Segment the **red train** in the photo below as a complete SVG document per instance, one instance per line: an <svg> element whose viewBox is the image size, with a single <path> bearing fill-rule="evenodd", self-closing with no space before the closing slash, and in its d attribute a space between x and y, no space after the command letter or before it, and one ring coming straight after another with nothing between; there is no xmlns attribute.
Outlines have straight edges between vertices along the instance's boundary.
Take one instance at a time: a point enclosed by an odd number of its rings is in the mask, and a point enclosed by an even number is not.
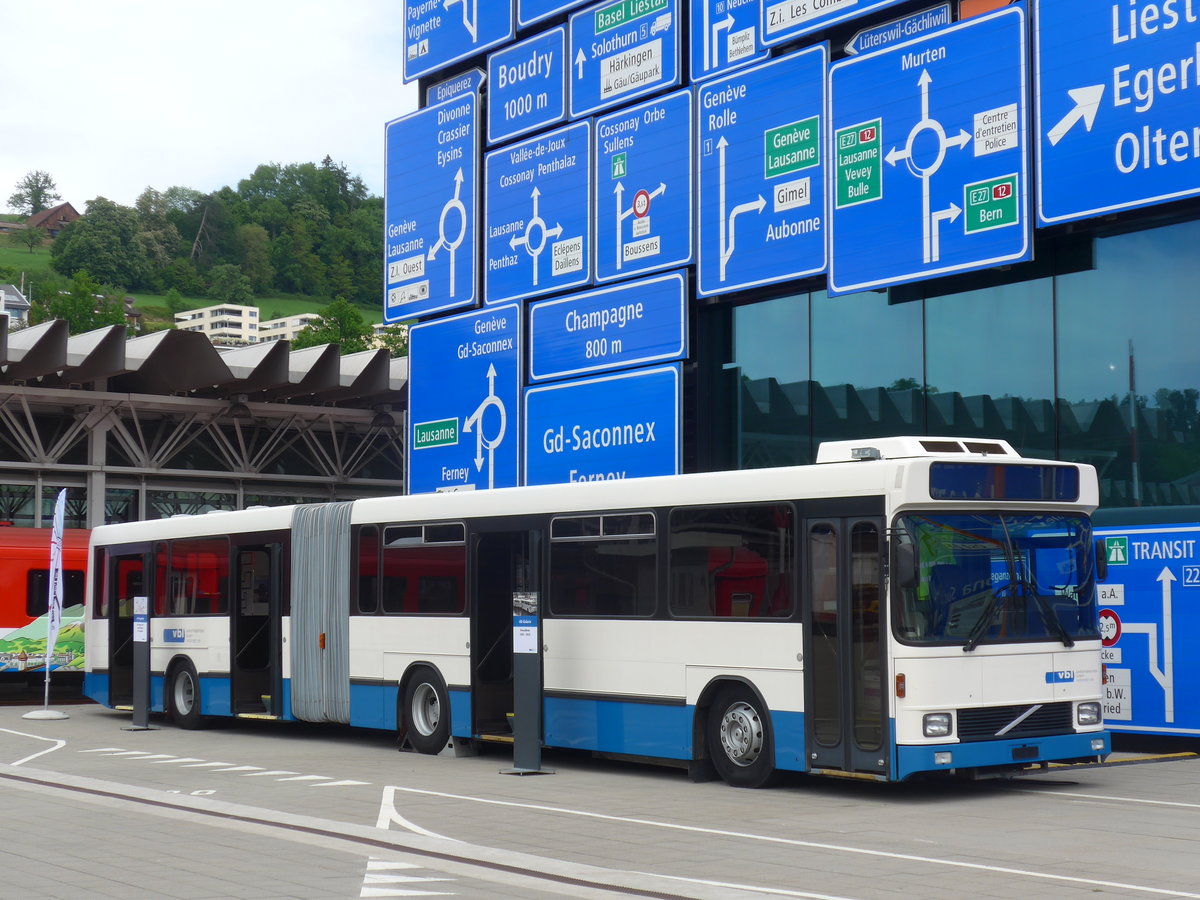
<svg viewBox="0 0 1200 900"><path fill-rule="evenodd" d="M47 653L46 643L51 530L3 526L0 530L0 681L24 680L41 682L44 677ZM89 532L83 529L69 529L64 532L63 551L63 612L59 634L50 661L52 671L83 677L83 611Z"/></svg>

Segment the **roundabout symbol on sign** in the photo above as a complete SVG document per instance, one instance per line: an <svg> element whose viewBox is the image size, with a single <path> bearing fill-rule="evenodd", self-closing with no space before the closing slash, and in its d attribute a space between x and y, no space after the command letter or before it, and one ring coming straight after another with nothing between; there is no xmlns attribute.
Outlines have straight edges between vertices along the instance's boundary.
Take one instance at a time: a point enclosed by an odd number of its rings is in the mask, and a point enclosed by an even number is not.
<svg viewBox="0 0 1200 900"><path fill-rule="evenodd" d="M1107 608L1101 610L1099 615L1102 643L1104 647L1110 647L1116 644L1120 639L1122 628L1120 619L1116 612Z"/></svg>

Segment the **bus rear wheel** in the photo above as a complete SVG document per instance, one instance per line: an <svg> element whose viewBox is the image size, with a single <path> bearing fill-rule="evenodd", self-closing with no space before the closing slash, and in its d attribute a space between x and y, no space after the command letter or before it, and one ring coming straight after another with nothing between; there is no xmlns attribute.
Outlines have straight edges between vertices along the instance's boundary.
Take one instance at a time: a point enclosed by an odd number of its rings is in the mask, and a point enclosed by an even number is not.
<svg viewBox="0 0 1200 900"><path fill-rule="evenodd" d="M173 722L179 727L191 730L203 727L205 721L200 712L201 706L201 689L196 671L190 662L184 661L173 670L167 690L167 700L168 712Z"/></svg>
<svg viewBox="0 0 1200 900"><path fill-rule="evenodd" d="M737 685L729 685L720 689L710 707L707 722L707 742L714 767L723 780L735 787L758 788L768 784L774 773L773 759L774 751L768 710L748 687Z"/></svg>
<svg viewBox="0 0 1200 900"><path fill-rule="evenodd" d="M408 740L416 751L427 754L437 754L447 745L450 732L450 709L447 691L443 679L431 668L423 667L413 671L406 684L404 698L404 713Z"/></svg>

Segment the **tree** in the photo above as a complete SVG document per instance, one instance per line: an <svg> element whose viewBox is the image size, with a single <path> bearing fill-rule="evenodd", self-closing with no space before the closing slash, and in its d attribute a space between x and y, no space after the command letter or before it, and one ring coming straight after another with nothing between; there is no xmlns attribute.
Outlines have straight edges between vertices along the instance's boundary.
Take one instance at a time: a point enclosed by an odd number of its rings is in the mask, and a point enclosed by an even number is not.
<svg viewBox="0 0 1200 900"><path fill-rule="evenodd" d="M409 323L397 323L384 327L379 334L378 339L380 345L387 350L392 358L408 357Z"/></svg>
<svg viewBox="0 0 1200 900"><path fill-rule="evenodd" d="M49 174L38 169L28 173L16 183L14 192L9 199L9 206L14 210L30 216L49 208L56 201L61 201L61 196L57 191L55 183Z"/></svg>
<svg viewBox="0 0 1200 900"><path fill-rule="evenodd" d="M343 354L369 350L372 346L373 328L363 317L360 311L342 297L338 297L333 303L319 310L317 319L307 325L291 343L293 350L333 343L339 344Z"/></svg>
<svg viewBox="0 0 1200 900"><path fill-rule="evenodd" d="M136 210L117 204L102 197L98 197L89 202L87 213L64 228L51 247L51 267L67 277L82 269L102 283L122 286L129 289L144 285L150 272L145 247L139 239L141 224Z"/></svg>
<svg viewBox="0 0 1200 900"><path fill-rule="evenodd" d="M238 266L230 264L223 264L214 267L210 273L210 282L209 295L220 302L243 305L252 305L254 297L251 284Z"/></svg>
<svg viewBox="0 0 1200 900"><path fill-rule="evenodd" d="M74 273L69 291L57 292L47 301L38 300L32 304L30 318L34 323L57 319L66 320L71 335L78 334L111 325L125 324L124 302L118 291L106 290L85 271L81 270Z"/></svg>
<svg viewBox="0 0 1200 900"><path fill-rule="evenodd" d="M31 254L35 248L41 245L47 237L47 233L45 229L38 227L34 227L15 230L9 234L9 239L10 243L21 246L26 246Z"/></svg>
<svg viewBox="0 0 1200 900"><path fill-rule="evenodd" d="M169 310L173 315L183 312L188 309L190 305L187 300L175 287L168 289L165 295L166 304Z"/></svg>
<svg viewBox="0 0 1200 900"><path fill-rule="evenodd" d="M274 278L274 271L270 263L270 236L263 226L255 224L246 224L238 227L237 234L240 247L240 264L242 271L250 282L253 292L264 293L270 289Z"/></svg>

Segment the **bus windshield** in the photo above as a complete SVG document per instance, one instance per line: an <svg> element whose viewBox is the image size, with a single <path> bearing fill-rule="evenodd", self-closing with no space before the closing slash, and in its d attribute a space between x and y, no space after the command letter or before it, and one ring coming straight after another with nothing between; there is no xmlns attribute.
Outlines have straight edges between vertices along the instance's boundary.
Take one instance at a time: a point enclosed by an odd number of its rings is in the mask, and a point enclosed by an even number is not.
<svg viewBox="0 0 1200 900"><path fill-rule="evenodd" d="M897 520L894 582L897 586L893 623L896 635L903 642L922 644L960 644L968 653L980 644L1049 640L1072 646L1076 640L1099 638L1094 575L1094 552L1088 518L1058 514L1020 515L988 513L984 514L909 514Z"/></svg>

